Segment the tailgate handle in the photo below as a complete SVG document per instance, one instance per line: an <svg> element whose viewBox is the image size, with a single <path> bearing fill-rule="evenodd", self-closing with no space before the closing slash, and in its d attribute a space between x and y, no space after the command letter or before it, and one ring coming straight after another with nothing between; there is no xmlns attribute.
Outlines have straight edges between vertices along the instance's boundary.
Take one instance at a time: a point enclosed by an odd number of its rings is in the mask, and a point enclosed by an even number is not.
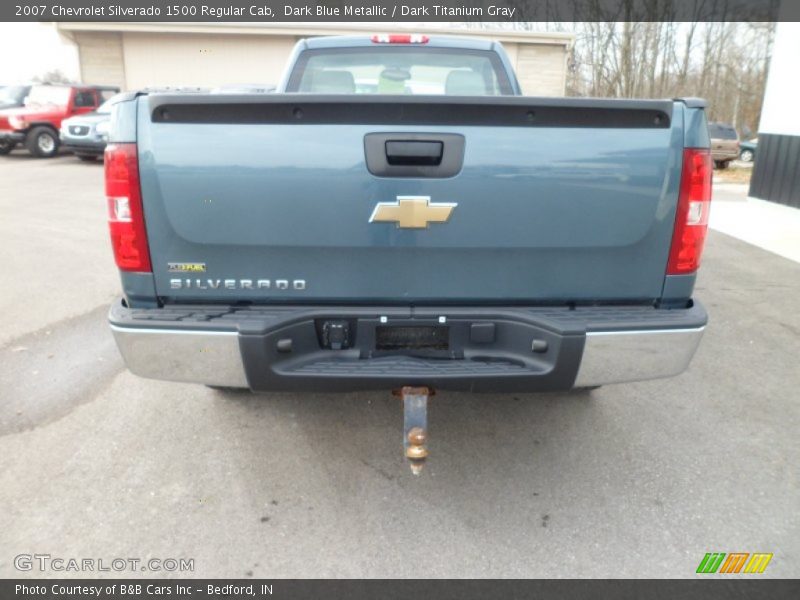
<svg viewBox="0 0 800 600"><path fill-rule="evenodd" d="M380 177L446 178L456 176L463 167L465 151L465 135L439 132L422 133L393 131L368 133L364 137L364 150L367 169L373 175Z"/></svg>
<svg viewBox="0 0 800 600"><path fill-rule="evenodd" d="M385 149L387 161L389 165L419 165L436 166L441 164L444 144L440 141L387 140L385 143Z"/></svg>

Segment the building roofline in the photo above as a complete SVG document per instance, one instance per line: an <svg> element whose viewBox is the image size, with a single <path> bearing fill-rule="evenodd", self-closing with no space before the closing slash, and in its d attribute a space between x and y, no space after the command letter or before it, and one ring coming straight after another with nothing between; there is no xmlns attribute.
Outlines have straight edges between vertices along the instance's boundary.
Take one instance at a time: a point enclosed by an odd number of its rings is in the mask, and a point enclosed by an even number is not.
<svg viewBox="0 0 800 600"><path fill-rule="evenodd" d="M464 28L433 26L425 23L415 24L404 23L387 27L385 23L366 24L362 23L182 23L142 22L55 22L54 25L59 33L70 39L75 32L113 32L220 35L264 35L300 37L318 35L347 35L393 33L404 31L456 36L476 37L500 41L527 44L553 45L571 48L574 42L574 35L570 33L556 32L541 32L521 30Z"/></svg>

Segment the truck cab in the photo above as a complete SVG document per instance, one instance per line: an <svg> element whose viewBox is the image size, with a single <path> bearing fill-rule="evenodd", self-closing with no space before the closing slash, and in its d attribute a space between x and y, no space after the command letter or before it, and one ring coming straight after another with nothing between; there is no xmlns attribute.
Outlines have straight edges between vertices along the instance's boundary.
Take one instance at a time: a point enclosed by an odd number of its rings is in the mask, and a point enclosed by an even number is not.
<svg viewBox="0 0 800 600"><path fill-rule="evenodd" d="M313 38L299 41L295 46L276 92L281 93L316 93L394 95L521 95L521 89L507 53L499 42L470 38L405 34L387 34L368 36L337 36Z"/></svg>
<svg viewBox="0 0 800 600"><path fill-rule="evenodd" d="M59 132L63 120L70 117L94 111L113 95L119 92L119 88L107 86L59 85L32 85L23 107L8 109L0 111L0 154L8 154L20 143L33 155L40 158L54 157L58 152L60 144Z"/></svg>

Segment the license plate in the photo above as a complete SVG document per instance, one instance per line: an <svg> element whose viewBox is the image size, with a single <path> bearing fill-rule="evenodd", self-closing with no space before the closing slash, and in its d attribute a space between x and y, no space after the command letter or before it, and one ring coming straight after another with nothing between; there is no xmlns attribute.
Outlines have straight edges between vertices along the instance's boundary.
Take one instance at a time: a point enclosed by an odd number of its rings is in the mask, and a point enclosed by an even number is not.
<svg viewBox="0 0 800 600"><path fill-rule="evenodd" d="M445 326L378 326L376 330L376 350L447 350L449 346L449 328Z"/></svg>

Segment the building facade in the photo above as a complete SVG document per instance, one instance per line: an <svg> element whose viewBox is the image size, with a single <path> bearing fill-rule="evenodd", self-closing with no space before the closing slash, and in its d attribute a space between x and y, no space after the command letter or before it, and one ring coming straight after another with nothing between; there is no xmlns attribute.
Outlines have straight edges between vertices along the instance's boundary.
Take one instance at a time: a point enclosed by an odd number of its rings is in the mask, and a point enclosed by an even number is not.
<svg viewBox="0 0 800 600"><path fill-rule="evenodd" d="M115 85L127 90L166 86L188 86L211 87L227 84L259 83L270 84L278 83L290 51L299 39L322 35L349 35L386 33L384 23L372 28L362 25L344 26L319 23L265 25L244 23L207 24L71 22L55 23L61 36L77 46L83 83ZM539 96L560 96L565 94L568 58L573 41L571 34L473 29L448 29L425 27L414 32L472 36L500 41L510 56L525 94Z"/></svg>

